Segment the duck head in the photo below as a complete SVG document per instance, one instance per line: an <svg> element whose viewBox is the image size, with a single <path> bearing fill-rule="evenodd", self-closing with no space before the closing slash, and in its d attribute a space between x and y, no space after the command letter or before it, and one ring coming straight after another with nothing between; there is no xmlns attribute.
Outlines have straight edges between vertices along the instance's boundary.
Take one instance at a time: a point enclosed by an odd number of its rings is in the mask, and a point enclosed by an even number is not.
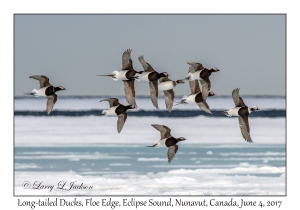
<svg viewBox="0 0 300 210"><path fill-rule="evenodd" d="M65 90L67 89L62 86L57 86L59 87L54 87L54 91L57 92L58 91Z"/></svg>
<svg viewBox="0 0 300 210"><path fill-rule="evenodd" d="M209 96L216 96L218 94L213 93L215 92L210 91L208 95Z"/></svg>
<svg viewBox="0 0 300 210"><path fill-rule="evenodd" d="M252 106L254 107L250 108L251 111L261 110L256 106Z"/></svg>
<svg viewBox="0 0 300 210"><path fill-rule="evenodd" d="M176 82L177 84L181 84L186 83L182 80L177 80Z"/></svg>

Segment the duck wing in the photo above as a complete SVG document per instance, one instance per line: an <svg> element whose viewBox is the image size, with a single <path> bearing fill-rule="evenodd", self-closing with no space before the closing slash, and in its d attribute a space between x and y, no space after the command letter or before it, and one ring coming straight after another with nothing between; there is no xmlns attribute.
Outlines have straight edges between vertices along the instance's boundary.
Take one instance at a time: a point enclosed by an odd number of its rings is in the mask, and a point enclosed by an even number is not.
<svg viewBox="0 0 300 210"><path fill-rule="evenodd" d="M248 119L248 116L244 116L244 117L239 116L238 118L239 124L240 129L243 137L247 142L251 143L253 142L250 135L250 131Z"/></svg>
<svg viewBox="0 0 300 210"><path fill-rule="evenodd" d="M190 81L189 79L189 87L190 85L191 94L195 94L201 92L198 80L196 80ZM189 71L187 72L191 73L195 73L195 69L192 64L191 66L190 64Z"/></svg>
<svg viewBox="0 0 300 210"><path fill-rule="evenodd" d="M57 95L55 93L49 96L47 96L48 100L47 101L46 110L48 115L49 115L53 108L55 103L56 103L57 99Z"/></svg>
<svg viewBox="0 0 300 210"><path fill-rule="evenodd" d="M169 164L170 163L174 157L178 149L178 145L174 145L170 147L168 147L168 153L167 151L168 159Z"/></svg>
<svg viewBox="0 0 300 210"><path fill-rule="evenodd" d="M200 80L200 81L202 88L202 97L205 102L209 94L209 85L206 81L202 80Z"/></svg>
<svg viewBox="0 0 300 210"><path fill-rule="evenodd" d="M173 89L169 89L171 90L167 90L163 91L165 96L165 104L168 111L171 112L172 110L174 98L174 93Z"/></svg>
<svg viewBox="0 0 300 210"><path fill-rule="evenodd" d="M162 139L166 138L171 137L171 129L164 125L153 124L150 126L153 126L156 130L160 131L161 136L161 140Z"/></svg>
<svg viewBox="0 0 300 210"><path fill-rule="evenodd" d="M242 107L246 106L242 98L240 97L239 92L239 88L237 88L233 90L232 95L233 100L237 108L238 107Z"/></svg>
<svg viewBox="0 0 300 210"><path fill-rule="evenodd" d="M120 133L124 125L127 118L127 113L123 113L123 114L118 115L117 127L118 133Z"/></svg>
<svg viewBox="0 0 300 210"><path fill-rule="evenodd" d="M207 101L203 101L199 103L197 103L197 104L201 110L202 110L210 114L212 114L207 103L205 102Z"/></svg>
<svg viewBox="0 0 300 210"><path fill-rule="evenodd" d="M189 79L189 84L191 92L191 94L195 94L201 92L200 87L198 81L199 80L195 80L191 81Z"/></svg>
<svg viewBox="0 0 300 210"><path fill-rule="evenodd" d="M157 102L158 94L158 81L151 81L149 82L150 92L151 100L154 106L158 109L158 100Z"/></svg>
<svg viewBox="0 0 300 210"><path fill-rule="evenodd" d="M111 107L120 105L120 104L117 98L106 98L108 99L104 99L99 102L106 101L108 101L110 106Z"/></svg>
<svg viewBox="0 0 300 210"><path fill-rule="evenodd" d="M128 49L123 53L122 58L122 70L134 70L132 64L131 53L132 49Z"/></svg>
<svg viewBox="0 0 300 210"><path fill-rule="evenodd" d="M193 62L186 62L193 67L195 71L191 73L194 73L196 71L203 70L204 68L202 64L201 63Z"/></svg>
<svg viewBox="0 0 300 210"><path fill-rule="evenodd" d="M32 75L34 76L29 76L29 78L33 78L34 79L39 80L40 86L40 88L47 87L51 85L49 82L49 78L43 75Z"/></svg>
<svg viewBox="0 0 300 210"><path fill-rule="evenodd" d="M126 100L132 107L136 108L137 106L135 99L135 95L134 80L123 80L124 86L124 88Z"/></svg>
<svg viewBox="0 0 300 210"><path fill-rule="evenodd" d="M142 65L144 69L144 71L146 71L150 72L155 71L149 63L148 63L144 60L144 56L142 55L143 56L139 56L138 59L139 61Z"/></svg>

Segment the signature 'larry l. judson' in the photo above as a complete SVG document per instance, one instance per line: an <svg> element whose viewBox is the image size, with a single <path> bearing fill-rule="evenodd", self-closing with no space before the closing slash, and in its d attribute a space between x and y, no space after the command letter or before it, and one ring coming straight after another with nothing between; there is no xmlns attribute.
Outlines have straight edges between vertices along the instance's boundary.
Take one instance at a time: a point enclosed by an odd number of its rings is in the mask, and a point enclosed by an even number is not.
<svg viewBox="0 0 300 210"><path fill-rule="evenodd" d="M57 189L69 191L72 190L89 190L93 189L93 186L84 184L85 183L80 183L76 181L70 181L72 182L64 181L59 181L57 185ZM32 188L34 189L41 190L46 189L50 190L50 193L54 188L56 186L52 185L47 185L42 182L44 181L36 181L32 184Z"/></svg>
<svg viewBox="0 0 300 210"><path fill-rule="evenodd" d="M93 187L94 186L89 186L85 184L82 183L78 184L77 181L68 182L66 181L60 181L58 184L58 189L66 190L68 191L74 189L80 190L83 189L92 189Z"/></svg>

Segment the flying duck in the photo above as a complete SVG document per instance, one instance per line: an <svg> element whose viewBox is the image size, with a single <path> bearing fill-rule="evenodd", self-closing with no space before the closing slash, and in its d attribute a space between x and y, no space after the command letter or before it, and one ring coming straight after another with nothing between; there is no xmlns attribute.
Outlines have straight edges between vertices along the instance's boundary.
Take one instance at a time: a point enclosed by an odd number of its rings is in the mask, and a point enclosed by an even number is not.
<svg viewBox="0 0 300 210"><path fill-rule="evenodd" d="M230 117L233 116L238 116L239 126L243 137L247 142L251 143L253 142L250 135L250 129L248 120L248 116L250 113L260 109L256 106L254 106L251 108L247 107L243 101L239 94L239 88L237 88L233 90L232 95L233 100L235 104L235 108L233 108L223 112L225 115Z"/></svg>
<svg viewBox="0 0 300 210"><path fill-rule="evenodd" d="M153 124L150 126L153 126L156 130L160 131L161 137L160 141L152 146L146 146L149 147L168 147L168 154L167 152L168 158L168 162L170 163L175 155L178 149L178 145L177 144L178 142L186 140L184 137L176 138L170 135L171 129L164 125Z"/></svg>
<svg viewBox="0 0 300 210"><path fill-rule="evenodd" d="M124 89L125 93L126 101L135 108L136 107L137 107L135 99L135 95L134 80L137 78L136 73L140 73L133 69L131 55L131 49L129 49L125 51L122 56L122 67L121 71L113 71L111 74L107 75L96 75L99 76L108 76L112 78L112 79L116 81L119 80L123 80L124 85Z"/></svg>
<svg viewBox="0 0 300 210"><path fill-rule="evenodd" d="M172 111L173 104L174 98L174 93L173 89L177 84L181 84L185 83L181 80L174 81L169 79L168 76L167 76L160 78L159 81L158 89L160 90L163 90L165 97L165 102L167 110L170 112Z"/></svg>
<svg viewBox="0 0 300 210"><path fill-rule="evenodd" d="M194 72L189 72L186 78L184 79L187 79L191 81L194 80L202 79L203 80L208 84L208 90L210 90L211 86L211 81L210 83L209 76L210 76L212 72L216 72L221 71L218 68L214 67L211 69L204 68L202 64L201 63L191 62L187 62L188 64L192 66L195 70Z"/></svg>
<svg viewBox="0 0 300 210"><path fill-rule="evenodd" d="M144 60L144 56L139 56L138 61L142 64L144 71L141 72L139 76L138 74L138 80L149 82L150 91L150 95L152 103L154 106L154 107L158 109L158 104L157 100L158 94L158 80L162 77L168 76L168 73L166 72L159 73L154 70L151 65Z"/></svg>
<svg viewBox="0 0 300 210"><path fill-rule="evenodd" d="M129 109L133 109L135 108L131 105L125 106L119 103L118 99L116 98L108 98L100 101L100 102L104 101L108 101L110 106L110 109L106 110L103 110L101 115L111 115L118 116L117 127L118 133L120 133L124 125L127 118L127 113L125 112Z"/></svg>
<svg viewBox="0 0 300 210"><path fill-rule="evenodd" d="M190 80L189 83L191 94L188 96L183 96L182 100L177 104L187 104L196 103L199 107L202 110L210 114L212 114L206 101L207 97L209 96L213 96L217 95L213 92L209 92L208 85L208 83L203 80L200 80L200 81L202 88L202 92L201 92L198 80ZM192 66L190 66L189 71L190 73L194 73L195 71L194 67Z"/></svg>
<svg viewBox="0 0 300 210"><path fill-rule="evenodd" d="M34 90L30 93L24 93L24 95L32 95L36 97L43 96L47 97L48 98L46 107L46 111L48 115L49 115L53 108L57 100L57 95L55 94L57 91L66 90L63 86L53 87L49 82L49 78L43 75L32 75L34 76L29 76L29 78L33 78L34 79L39 80L40 85L40 89L32 89Z"/></svg>

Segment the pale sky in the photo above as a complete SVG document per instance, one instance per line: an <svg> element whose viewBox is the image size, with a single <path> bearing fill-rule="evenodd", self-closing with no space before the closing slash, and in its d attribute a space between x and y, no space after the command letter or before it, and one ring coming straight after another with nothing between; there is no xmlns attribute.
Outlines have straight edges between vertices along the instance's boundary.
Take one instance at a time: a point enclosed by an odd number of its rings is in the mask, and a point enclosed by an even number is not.
<svg viewBox="0 0 300 210"><path fill-rule="evenodd" d="M144 70L138 60L138 56L143 55L145 59L158 72L168 72L174 80L186 77L189 66L186 62L200 62L207 68L218 67L221 71L211 74L211 90L220 95L231 95L232 90L239 87L241 95L277 95L284 96L286 87L286 15L132 15L94 15L14 15L14 73L15 95L20 96L24 92L29 92L39 87L39 82L29 78L30 75L40 74L48 76L52 85L57 86L63 85L67 90L59 92L58 95L96 95L117 96L124 95L123 81L114 81L107 77L97 77L96 74L108 74L115 70L120 70L122 63L122 53L127 49L132 49L131 57L133 61L133 67L138 71ZM135 81L136 95L149 95L149 85L142 81ZM188 83L176 86L174 90L177 97L190 94Z"/></svg>

